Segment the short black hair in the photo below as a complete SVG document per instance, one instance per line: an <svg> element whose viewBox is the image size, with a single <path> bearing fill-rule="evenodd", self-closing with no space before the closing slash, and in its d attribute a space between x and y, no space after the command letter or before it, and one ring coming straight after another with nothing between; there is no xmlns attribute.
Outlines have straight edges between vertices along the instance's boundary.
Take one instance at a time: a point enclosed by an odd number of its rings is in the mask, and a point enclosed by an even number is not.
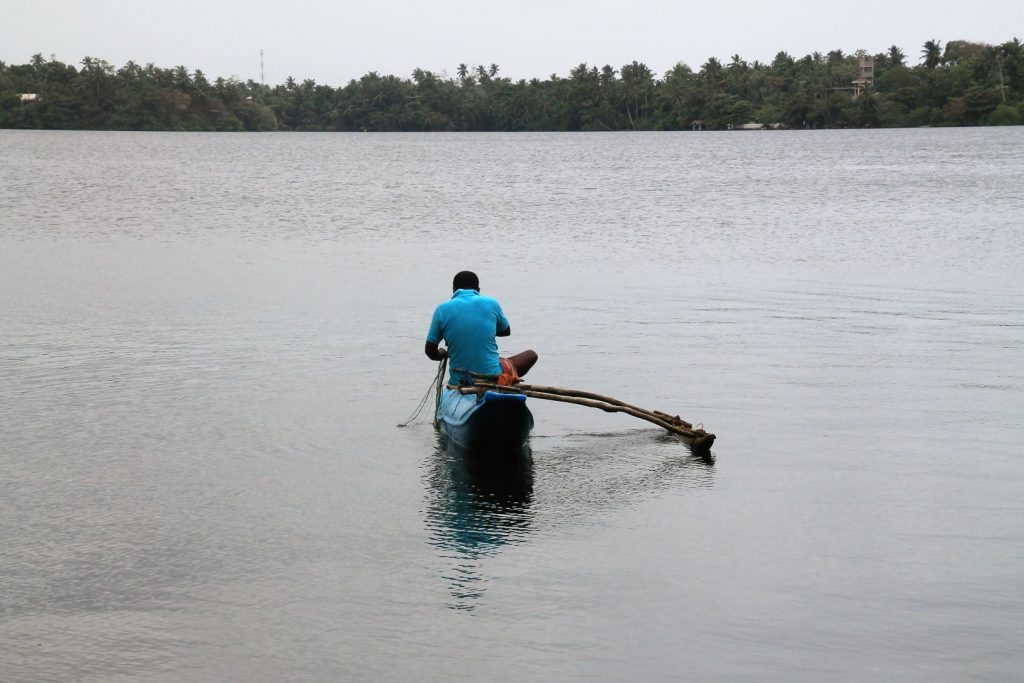
<svg viewBox="0 0 1024 683"><path fill-rule="evenodd" d="M461 271L454 276L453 281L453 291L460 289L470 289L479 291L479 281L478 277L474 272L468 271Z"/></svg>

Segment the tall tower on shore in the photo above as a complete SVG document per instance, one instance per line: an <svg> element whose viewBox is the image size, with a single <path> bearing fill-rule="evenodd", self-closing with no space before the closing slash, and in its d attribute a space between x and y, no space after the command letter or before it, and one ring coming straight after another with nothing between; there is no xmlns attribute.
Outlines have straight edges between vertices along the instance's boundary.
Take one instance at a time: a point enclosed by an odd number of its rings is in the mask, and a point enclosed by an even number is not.
<svg viewBox="0 0 1024 683"><path fill-rule="evenodd" d="M873 87L874 77L874 57L859 50L858 57L858 76L851 83L853 91L855 97L859 95L865 90Z"/></svg>
<svg viewBox="0 0 1024 683"><path fill-rule="evenodd" d="M262 48L260 50L260 79L261 86L265 85L264 62L264 52Z"/></svg>

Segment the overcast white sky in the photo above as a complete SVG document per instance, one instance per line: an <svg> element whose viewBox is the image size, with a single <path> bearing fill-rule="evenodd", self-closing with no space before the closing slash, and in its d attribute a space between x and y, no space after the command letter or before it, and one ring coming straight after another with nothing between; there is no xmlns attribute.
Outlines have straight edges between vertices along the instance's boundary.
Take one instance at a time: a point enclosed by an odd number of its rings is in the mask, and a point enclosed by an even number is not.
<svg viewBox="0 0 1024 683"><path fill-rule="evenodd" d="M259 79L259 49L264 49L266 81L276 85L290 75L336 86L371 71L408 77L415 67L454 74L459 63L500 65L501 74L515 79L564 75L579 62L617 67L637 59L660 75L682 60L696 70L710 55L726 61L734 52L749 60L769 61L782 49L797 57L816 51L866 49L874 54L896 43L916 65L923 41L961 39L997 43L1024 36L1024 0L866 0L842 2L802 2L795 0L672 1L668 0L523 0L501 3L461 0L295 0L288 2L225 0L0 0L0 61L21 64L38 52L76 65L86 54L120 66L129 60L166 67L182 64L215 76Z"/></svg>

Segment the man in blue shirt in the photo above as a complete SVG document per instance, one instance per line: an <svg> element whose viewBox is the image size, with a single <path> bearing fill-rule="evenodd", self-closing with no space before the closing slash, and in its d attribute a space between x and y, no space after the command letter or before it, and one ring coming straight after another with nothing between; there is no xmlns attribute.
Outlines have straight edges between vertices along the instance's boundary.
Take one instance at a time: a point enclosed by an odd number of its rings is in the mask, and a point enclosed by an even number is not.
<svg viewBox="0 0 1024 683"><path fill-rule="evenodd" d="M438 361L449 358L451 384L463 383L465 372L494 376L499 384L512 385L528 372L538 360L538 355L531 349L506 358L499 357L496 337L505 337L511 334L510 325L497 300L480 294L478 275L469 271L461 271L453 278L453 297L436 307L426 339L425 353L432 360ZM438 348L442 340L446 342L448 348Z"/></svg>

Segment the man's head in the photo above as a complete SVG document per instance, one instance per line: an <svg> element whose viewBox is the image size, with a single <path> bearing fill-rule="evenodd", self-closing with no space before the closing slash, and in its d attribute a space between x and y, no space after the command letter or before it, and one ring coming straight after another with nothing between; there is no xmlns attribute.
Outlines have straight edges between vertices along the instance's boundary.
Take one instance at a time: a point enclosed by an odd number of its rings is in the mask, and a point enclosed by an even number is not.
<svg viewBox="0 0 1024 683"><path fill-rule="evenodd" d="M461 271L454 276L453 283L453 291L461 289L469 289L479 291L479 280L476 274L470 271Z"/></svg>

